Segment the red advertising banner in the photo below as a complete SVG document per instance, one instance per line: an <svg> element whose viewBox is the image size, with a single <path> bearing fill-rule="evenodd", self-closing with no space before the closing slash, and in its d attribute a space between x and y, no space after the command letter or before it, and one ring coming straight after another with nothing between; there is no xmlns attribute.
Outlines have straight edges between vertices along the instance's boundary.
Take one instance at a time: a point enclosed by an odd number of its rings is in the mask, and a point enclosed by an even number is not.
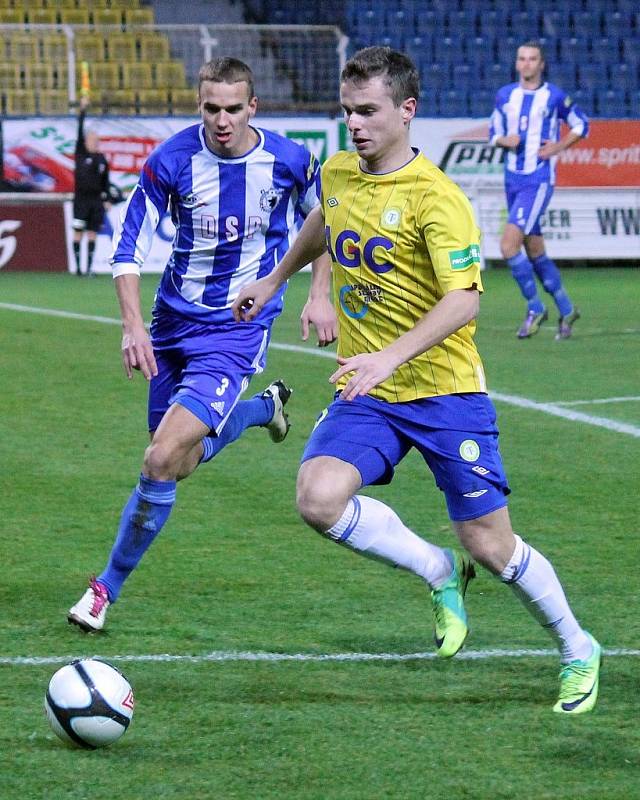
<svg viewBox="0 0 640 800"><path fill-rule="evenodd" d="M68 268L64 213L62 202L53 203L42 203L34 202L32 194L26 203L13 202L5 204L0 201L0 269L7 271L43 271L66 272Z"/></svg>
<svg viewBox="0 0 640 800"><path fill-rule="evenodd" d="M558 160L558 186L575 187L611 187L640 186L640 120L596 120L591 122L589 136L574 145L560 154Z"/></svg>

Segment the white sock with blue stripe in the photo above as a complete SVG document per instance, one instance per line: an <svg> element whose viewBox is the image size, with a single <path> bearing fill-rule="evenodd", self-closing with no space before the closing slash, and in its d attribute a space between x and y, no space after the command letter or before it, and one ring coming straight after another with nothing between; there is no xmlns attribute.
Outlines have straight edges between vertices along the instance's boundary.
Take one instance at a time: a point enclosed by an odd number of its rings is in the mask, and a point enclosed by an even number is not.
<svg viewBox="0 0 640 800"><path fill-rule="evenodd" d="M569 606L563 589L551 564L543 555L526 543L516 534L516 546L510 560L501 574L502 581L510 585L527 610L551 635L560 650L563 664L578 659L588 659L592 652L592 645L590 639L578 623Z"/></svg>
<svg viewBox="0 0 640 800"><path fill-rule="evenodd" d="M437 588L445 583L452 573L452 564L445 551L440 547L430 544L407 528L393 510L382 502L364 495L356 495L349 500L342 516L326 534L336 541L345 545L362 554L382 560L394 566L398 566L410 571L424 579L433 588Z"/></svg>

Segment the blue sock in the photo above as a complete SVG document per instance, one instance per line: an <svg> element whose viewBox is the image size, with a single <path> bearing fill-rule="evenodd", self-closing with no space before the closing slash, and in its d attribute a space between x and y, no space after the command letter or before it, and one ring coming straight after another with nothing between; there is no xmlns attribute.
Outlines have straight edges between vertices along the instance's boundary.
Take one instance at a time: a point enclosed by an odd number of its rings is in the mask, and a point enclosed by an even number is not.
<svg viewBox="0 0 640 800"><path fill-rule="evenodd" d="M528 310L538 314L544 312L544 306L538 295L535 280L532 264L523 253L519 253L507 260L513 277L517 282L523 296L527 300L528 306Z"/></svg>
<svg viewBox="0 0 640 800"><path fill-rule="evenodd" d="M231 413L219 435L207 436L202 440L204 451L200 463L204 463L210 460L225 447L237 439L247 427L266 425L272 419L274 412L274 402L272 398L257 395L247 400L240 401Z"/></svg>
<svg viewBox="0 0 640 800"><path fill-rule="evenodd" d="M111 552L107 566L97 579L106 586L111 602L115 602L125 581L137 565L169 517L176 495L176 481L156 481L140 475L139 483L127 502L122 514L117 537Z"/></svg>
<svg viewBox="0 0 640 800"><path fill-rule="evenodd" d="M559 270L554 262L544 253L531 261L536 274L542 283L546 291L552 295L561 316L567 316L571 313L573 306L563 287Z"/></svg>

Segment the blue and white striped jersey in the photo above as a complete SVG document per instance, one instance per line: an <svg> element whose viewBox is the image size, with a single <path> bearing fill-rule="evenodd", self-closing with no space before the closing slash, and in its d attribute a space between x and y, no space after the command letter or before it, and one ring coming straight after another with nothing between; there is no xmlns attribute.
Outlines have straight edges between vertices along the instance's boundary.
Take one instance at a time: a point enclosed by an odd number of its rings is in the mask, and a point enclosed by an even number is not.
<svg viewBox="0 0 640 800"><path fill-rule="evenodd" d="M516 150L507 151L505 166L507 173L532 176L554 186L557 156L544 160L537 155L544 141L558 141L560 137L560 121L565 121L572 131L582 137L587 136L589 126L587 117L564 91L555 85L545 81L537 90L524 90L519 83L511 83L499 89L490 122L490 143L494 144L498 137L515 134L520 135L520 143Z"/></svg>
<svg viewBox="0 0 640 800"><path fill-rule="evenodd" d="M138 183L123 209L113 238L114 252L111 260L114 277L128 273L138 273L150 249L153 235L168 206L176 229L171 255L165 269L156 298L157 306L186 317L218 323L232 321L230 307L242 286L271 272L287 251L308 212L319 203L319 164L303 146L270 131L255 128L260 140L251 151L238 158L221 158L209 150L205 143L203 124L198 124L181 131L156 148L143 166ZM258 321L268 323L281 311L283 288L260 313Z"/></svg>

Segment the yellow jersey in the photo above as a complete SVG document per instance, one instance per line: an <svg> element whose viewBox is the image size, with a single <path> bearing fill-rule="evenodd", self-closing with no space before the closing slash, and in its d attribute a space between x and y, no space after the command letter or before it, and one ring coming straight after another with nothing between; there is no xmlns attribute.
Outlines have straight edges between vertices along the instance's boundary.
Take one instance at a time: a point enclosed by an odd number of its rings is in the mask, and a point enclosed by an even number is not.
<svg viewBox="0 0 640 800"><path fill-rule="evenodd" d="M328 160L322 168L322 201L328 250L332 260L334 301L339 323L338 352L343 357L380 350L411 329L446 293L454 289L481 288L479 232L469 201L459 187L421 153L399 169L383 175L363 172L357 152L339 152ZM400 366L389 378L371 391L370 396L390 402L412 401L423 397L468 392L486 392L482 363L473 340L475 320L447 337L444 341ZM337 386L342 389L348 380L344 377Z"/></svg>

